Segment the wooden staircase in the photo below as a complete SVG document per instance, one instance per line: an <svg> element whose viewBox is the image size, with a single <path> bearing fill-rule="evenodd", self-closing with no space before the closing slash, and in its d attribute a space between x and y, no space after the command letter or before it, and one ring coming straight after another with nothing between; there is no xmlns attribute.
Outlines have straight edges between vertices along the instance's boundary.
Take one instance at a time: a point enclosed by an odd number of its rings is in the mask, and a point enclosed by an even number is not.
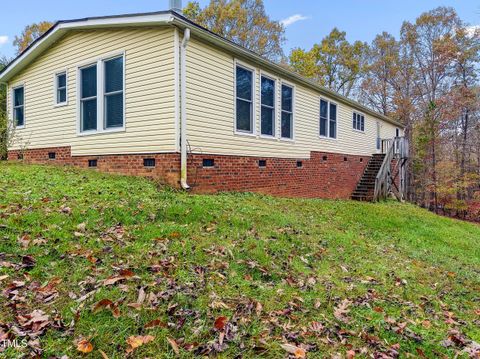
<svg viewBox="0 0 480 359"><path fill-rule="evenodd" d="M373 201L374 197L376 178L382 165L386 155L384 154L373 154L369 161L361 178L357 185L357 186L351 197L353 200L364 201Z"/></svg>

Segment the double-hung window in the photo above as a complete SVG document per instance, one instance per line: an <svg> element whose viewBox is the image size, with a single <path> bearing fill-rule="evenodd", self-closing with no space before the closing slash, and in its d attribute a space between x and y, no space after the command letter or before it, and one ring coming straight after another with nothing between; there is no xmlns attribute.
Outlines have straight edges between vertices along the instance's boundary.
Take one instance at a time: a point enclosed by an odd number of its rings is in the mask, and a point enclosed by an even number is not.
<svg viewBox="0 0 480 359"><path fill-rule="evenodd" d="M123 56L107 60L104 64L104 126L106 129L110 128L123 127L123 120L124 108L123 97L124 99L123 90Z"/></svg>
<svg viewBox="0 0 480 359"><path fill-rule="evenodd" d="M24 86L20 86L13 89L13 116L15 127L22 127L25 125L24 110Z"/></svg>
<svg viewBox="0 0 480 359"><path fill-rule="evenodd" d="M58 105L63 105L67 104L67 77L66 72L60 72L62 73L57 73L55 76L55 104Z"/></svg>
<svg viewBox="0 0 480 359"><path fill-rule="evenodd" d="M337 137L337 106L336 104L323 99L320 99L320 137L335 138Z"/></svg>
<svg viewBox="0 0 480 359"><path fill-rule="evenodd" d="M283 84L282 83L281 92L281 137L287 139L293 139L293 87Z"/></svg>
<svg viewBox="0 0 480 359"><path fill-rule="evenodd" d="M80 85L80 99L81 105L80 109L81 125L81 132L90 131L97 131L97 64L80 69L81 82Z"/></svg>
<svg viewBox="0 0 480 359"><path fill-rule="evenodd" d="M275 84L275 80L269 78L261 75L261 134L265 136L270 136L275 137L275 91L276 87Z"/></svg>
<svg viewBox="0 0 480 359"><path fill-rule="evenodd" d="M236 70L236 132L253 133L254 124L253 117L253 106L254 80L253 71L237 65Z"/></svg>
<svg viewBox="0 0 480 359"><path fill-rule="evenodd" d="M121 129L124 127L124 55L97 61L95 64L88 65L79 69L80 83L80 132L105 132L110 130Z"/></svg>
<svg viewBox="0 0 480 359"><path fill-rule="evenodd" d="M364 132L365 128L365 118L363 114L358 114L360 113L353 112L353 129L355 130Z"/></svg>

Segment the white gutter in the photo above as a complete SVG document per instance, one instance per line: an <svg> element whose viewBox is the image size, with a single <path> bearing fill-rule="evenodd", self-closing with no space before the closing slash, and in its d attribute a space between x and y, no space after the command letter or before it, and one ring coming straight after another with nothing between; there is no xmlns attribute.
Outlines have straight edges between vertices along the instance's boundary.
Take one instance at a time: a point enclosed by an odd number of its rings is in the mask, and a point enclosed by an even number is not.
<svg viewBox="0 0 480 359"><path fill-rule="evenodd" d="M186 100L186 86L187 82L186 67L186 53L187 48L190 38L190 28L185 28L182 42L181 47L181 64L180 75L181 79L180 82L181 106L180 110L181 114L181 130L180 134L181 148L181 185L183 189L189 189L190 187L187 182L187 127Z"/></svg>

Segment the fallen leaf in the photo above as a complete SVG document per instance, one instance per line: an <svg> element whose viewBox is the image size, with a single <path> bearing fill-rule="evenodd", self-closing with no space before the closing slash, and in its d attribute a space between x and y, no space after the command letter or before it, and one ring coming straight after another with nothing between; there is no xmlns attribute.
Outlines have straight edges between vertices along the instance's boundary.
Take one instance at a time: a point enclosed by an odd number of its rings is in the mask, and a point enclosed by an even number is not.
<svg viewBox="0 0 480 359"><path fill-rule="evenodd" d="M85 232L86 230L86 223L84 222L81 223L77 225L77 230L80 232Z"/></svg>
<svg viewBox="0 0 480 359"><path fill-rule="evenodd" d="M137 348L154 340L154 336L148 335L144 336L130 336L126 341L129 346L126 351L127 353L131 353L132 352Z"/></svg>
<svg viewBox="0 0 480 359"><path fill-rule="evenodd" d="M302 359L306 357L306 351L302 348L298 347L294 345L288 344L282 344L281 347L286 351L289 353L294 355L296 357L294 358Z"/></svg>
<svg viewBox="0 0 480 359"><path fill-rule="evenodd" d="M87 340L82 340L78 342L77 346L77 350L83 353L89 353L93 351L93 345Z"/></svg>
<svg viewBox="0 0 480 359"><path fill-rule="evenodd" d="M350 319L347 315L350 311L349 307L352 303L349 299L344 299L334 310L334 314L335 318L345 323L349 323Z"/></svg>
<svg viewBox="0 0 480 359"><path fill-rule="evenodd" d="M63 205L60 208L60 212L67 214L71 214L72 212L71 208L67 206Z"/></svg>
<svg viewBox="0 0 480 359"><path fill-rule="evenodd" d="M109 358L106 354L106 353L99 349L98 351L99 351L103 359L109 359Z"/></svg>
<svg viewBox="0 0 480 359"><path fill-rule="evenodd" d="M351 359L355 358L356 353L355 352L354 350L348 350L346 354L346 357L347 359Z"/></svg>
<svg viewBox="0 0 480 359"><path fill-rule="evenodd" d="M119 271L119 275L115 276L112 276L104 280L103 285L104 283L104 286L112 285L119 281L130 278L134 276L134 274L131 270L125 269Z"/></svg>
<svg viewBox="0 0 480 359"><path fill-rule="evenodd" d="M114 317L115 318L119 318L120 316L120 311L118 307L118 303L115 303L108 299L103 299L97 303L96 304L93 309L94 314L100 310L105 309L111 310L110 311Z"/></svg>
<svg viewBox="0 0 480 359"><path fill-rule="evenodd" d="M143 287L142 286L139 290L137 301L137 304L141 305L145 301L146 295L145 291Z"/></svg>
<svg viewBox="0 0 480 359"><path fill-rule="evenodd" d="M149 329L157 327L167 328L167 324L163 322L159 319L155 319L147 323L144 327L145 329Z"/></svg>
<svg viewBox="0 0 480 359"><path fill-rule="evenodd" d="M171 346L176 355L179 355L179 349L178 345L174 339L167 337L166 338L167 340Z"/></svg>
<svg viewBox="0 0 480 359"><path fill-rule="evenodd" d="M96 303L93 309L93 311L94 313L104 308L106 308L114 304L113 303L111 300L107 299L103 299Z"/></svg>
<svg viewBox="0 0 480 359"><path fill-rule="evenodd" d="M49 319L49 315L45 314L42 310L35 310L29 314L23 315L18 315L16 318L18 323L19 323L23 330L29 331L29 336L33 338L34 337L41 335L44 331L51 323Z"/></svg>
<svg viewBox="0 0 480 359"><path fill-rule="evenodd" d="M427 329L429 329L431 326L431 322L427 320L423 320L425 321L422 321L422 326Z"/></svg>
<svg viewBox="0 0 480 359"><path fill-rule="evenodd" d="M222 316L216 319L214 323L214 328L218 330L223 330L225 327L228 320L226 317Z"/></svg>

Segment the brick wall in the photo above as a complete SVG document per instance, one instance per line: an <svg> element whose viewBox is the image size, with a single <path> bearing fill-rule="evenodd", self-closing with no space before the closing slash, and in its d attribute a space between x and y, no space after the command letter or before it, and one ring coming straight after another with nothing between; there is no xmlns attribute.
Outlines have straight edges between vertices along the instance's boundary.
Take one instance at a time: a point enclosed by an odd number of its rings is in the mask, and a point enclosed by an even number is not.
<svg viewBox="0 0 480 359"><path fill-rule="evenodd" d="M310 159L300 159L270 158L212 155L190 155L188 162L188 181L194 192L207 193L222 191L249 191L289 197L334 198L350 198L370 157L318 152L312 152ZM90 160L96 160L96 170L113 173L144 176L157 179L164 183L178 187L180 174L180 157L178 153L162 154L139 154L92 156L71 156L70 147L60 147L28 150L24 152L24 162L31 163L71 165L88 168ZM155 168L149 168L144 166L144 159L155 159ZM9 151L9 161L18 159L19 151ZM204 167L203 159L213 160L213 167ZM55 159L49 159L49 153L55 152ZM265 160L264 167L259 166L260 162Z"/></svg>
<svg viewBox="0 0 480 359"><path fill-rule="evenodd" d="M163 183L174 186L178 186L180 163L180 159L179 155L174 153L162 154L133 154L90 156L71 156L71 152L70 147L58 147L54 148L47 148L27 150L23 152L23 160L27 163L36 164L69 165L112 173L143 176L160 180ZM8 160L17 160L22 157L20 151L8 151ZM144 167L144 159L155 159L155 167ZM55 153L55 159L49 159L49 153ZM90 167L93 163L97 166Z"/></svg>

